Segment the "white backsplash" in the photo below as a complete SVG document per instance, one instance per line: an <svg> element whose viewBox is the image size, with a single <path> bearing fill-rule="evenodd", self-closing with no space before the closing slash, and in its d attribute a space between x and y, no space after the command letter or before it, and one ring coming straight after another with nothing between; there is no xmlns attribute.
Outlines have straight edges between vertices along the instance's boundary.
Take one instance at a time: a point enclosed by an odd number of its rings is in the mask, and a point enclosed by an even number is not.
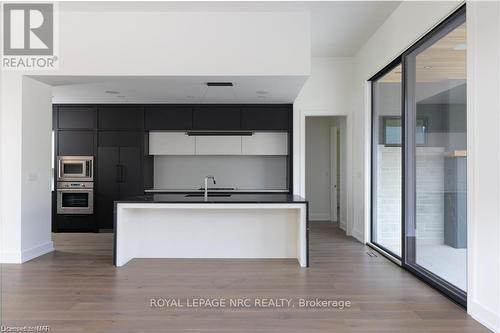
<svg viewBox="0 0 500 333"><path fill-rule="evenodd" d="M247 190L283 190L287 189L287 156L167 156L159 155L154 157L154 189L197 189L203 186L204 177L207 175L213 175L216 179L217 185L210 184L211 187L230 187Z"/></svg>

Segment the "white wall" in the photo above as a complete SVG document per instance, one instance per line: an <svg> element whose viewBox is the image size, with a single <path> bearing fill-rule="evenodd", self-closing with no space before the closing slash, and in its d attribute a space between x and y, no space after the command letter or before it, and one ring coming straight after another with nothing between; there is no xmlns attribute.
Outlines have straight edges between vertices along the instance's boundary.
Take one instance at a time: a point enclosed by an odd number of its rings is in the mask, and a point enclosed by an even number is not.
<svg viewBox="0 0 500 333"><path fill-rule="evenodd" d="M21 212L22 228L21 226L22 262L29 260L39 255L53 250L53 244L51 240L51 229L46 227L51 225L51 209L52 151L52 137L45 134L52 132L52 116L51 87L30 78L24 77L22 84L23 91L22 96L22 145Z"/></svg>
<svg viewBox="0 0 500 333"><path fill-rule="evenodd" d="M170 12L159 9L157 4L131 4L121 3L114 5L91 2L77 3L63 2L59 4L60 10L60 47L61 73L75 75L226 75L308 75L310 64L310 37L309 14L305 12Z"/></svg>
<svg viewBox="0 0 500 333"><path fill-rule="evenodd" d="M349 236L352 230L352 180L351 176L352 136L351 128L352 120L351 93L353 69L353 59L348 57L322 57L311 59L311 74L294 103L294 192L302 196L306 196L305 179L306 152L305 139L305 122L306 116L347 116L341 122L345 128L345 171L341 180L345 193L340 196L345 196L345 200L341 201L341 225L347 225L346 231Z"/></svg>
<svg viewBox="0 0 500 333"><path fill-rule="evenodd" d="M0 194L1 209L0 214L2 237L0 246L1 250L0 258L2 262L21 262L21 202L22 146L22 82L21 78L17 73L7 72L2 72L3 79L2 86L0 125L0 161L1 165Z"/></svg>
<svg viewBox="0 0 500 333"><path fill-rule="evenodd" d="M468 262L468 312L476 319L492 330L500 331L499 323L500 275L500 233L499 229L500 213L500 135L499 102L500 78L500 29L499 25L500 7L497 2L468 2L467 6L468 64L468 120ZM369 240L370 182L370 97L367 80L458 7L460 2L403 2L355 55L355 70L353 90L354 122L353 134L356 139L353 146L354 186L353 202L357 203L354 209L354 235L361 241Z"/></svg>
<svg viewBox="0 0 500 333"><path fill-rule="evenodd" d="M36 248L43 254L50 244L50 221L45 218L45 205L50 195L50 187L46 189L46 181L51 181L46 172L50 166L50 148L45 147L51 138L51 128L46 126L51 117L43 110L47 118L39 128L32 128L39 115L31 120L23 119L24 112L30 117L35 114L30 99L44 106L52 100L45 86L22 81L23 75L150 75L155 76L182 75L195 75L200 76L219 75L308 76L310 67L310 37L309 14L304 12L167 12L160 8L162 4L146 3L116 3L61 2L59 6L59 22L60 40L59 69L55 71L23 72L4 72L0 95L1 112L0 133L0 195L1 207L0 216L2 234L0 261L18 262L33 255ZM42 159L33 164L22 161L33 153L37 156L40 143L40 153L47 151L49 160ZM24 189L30 193L27 199L37 203L32 205L23 201ZM29 226L38 218L40 223L31 231ZM29 93L23 101L23 88ZM29 133L36 135L28 138Z"/></svg>
<svg viewBox="0 0 500 333"><path fill-rule="evenodd" d="M51 100L51 87L29 78L23 78L15 73L3 73L5 79L1 94L10 98L1 98L0 138L1 186L0 190L1 212L1 229L2 233L0 258L2 262L14 263L27 261L35 256L53 250L50 238L51 212L51 132L52 126L51 117L52 111Z"/></svg>
<svg viewBox="0 0 500 333"><path fill-rule="evenodd" d="M500 332L500 133L500 23L500 4L496 2L467 2L467 60L468 64L467 75L467 148L468 152L467 165L467 193L468 203L467 207L468 231L468 312L476 319L491 329Z"/></svg>

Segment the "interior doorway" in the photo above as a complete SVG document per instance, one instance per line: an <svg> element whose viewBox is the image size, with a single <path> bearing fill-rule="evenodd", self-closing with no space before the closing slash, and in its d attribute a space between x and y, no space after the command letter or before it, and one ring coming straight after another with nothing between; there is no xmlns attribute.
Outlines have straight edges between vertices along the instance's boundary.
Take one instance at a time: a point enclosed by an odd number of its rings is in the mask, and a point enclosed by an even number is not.
<svg viewBox="0 0 500 333"><path fill-rule="evenodd" d="M318 221L336 223L345 231L346 223L346 212L345 205L346 201L345 186L345 150L346 116L306 116L305 121L305 192L306 198L309 202L309 217L312 222Z"/></svg>

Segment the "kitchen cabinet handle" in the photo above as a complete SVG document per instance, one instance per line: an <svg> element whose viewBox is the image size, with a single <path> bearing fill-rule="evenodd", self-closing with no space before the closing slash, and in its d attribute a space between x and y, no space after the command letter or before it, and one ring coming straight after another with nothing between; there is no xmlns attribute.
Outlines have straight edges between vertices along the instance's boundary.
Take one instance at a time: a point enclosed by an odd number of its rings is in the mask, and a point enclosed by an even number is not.
<svg viewBox="0 0 500 333"><path fill-rule="evenodd" d="M120 172L121 183L124 183L125 181L125 167L124 165L120 165L121 173Z"/></svg>
<svg viewBox="0 0 500 333"><path fill-rule="evenodd" d="M123 183L123 166L121 164L117 164L116 167L116 182L119 183Z"/></svg>

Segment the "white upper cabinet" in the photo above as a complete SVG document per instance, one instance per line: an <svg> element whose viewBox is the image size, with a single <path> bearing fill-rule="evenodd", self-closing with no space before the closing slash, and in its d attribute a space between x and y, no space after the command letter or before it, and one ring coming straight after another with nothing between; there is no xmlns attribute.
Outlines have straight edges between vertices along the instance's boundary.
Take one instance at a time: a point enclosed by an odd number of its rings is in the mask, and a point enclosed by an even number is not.
<svg viewBox="0 0 500 333"><path fill-rule="evenodd" d="M242 136L196 136L196 155L241 155L242 149Z"/></svg>
<svg viewBox="0 0 500 333"><path fill-rule="evenodd" d="M288 134L280 132L257 132L250 136L189 136L182 132L155 132L153 131L149 133L149 154L152 155L288 155Z"/></svg>
<svg viewBox="0 0 500 333"><path fill-rule="evenodd" d="M195 155L195 137L189 136L182 132L149 132L149 155Z"/></svg>
<svg viewBox="0 0 500 333"><path fill-rule="evenodd" d="M258 132L250 136L246 136L242 137L242 155L288 155L288 137L287 133L275 132L263 133L265 132Z"/></svg>

